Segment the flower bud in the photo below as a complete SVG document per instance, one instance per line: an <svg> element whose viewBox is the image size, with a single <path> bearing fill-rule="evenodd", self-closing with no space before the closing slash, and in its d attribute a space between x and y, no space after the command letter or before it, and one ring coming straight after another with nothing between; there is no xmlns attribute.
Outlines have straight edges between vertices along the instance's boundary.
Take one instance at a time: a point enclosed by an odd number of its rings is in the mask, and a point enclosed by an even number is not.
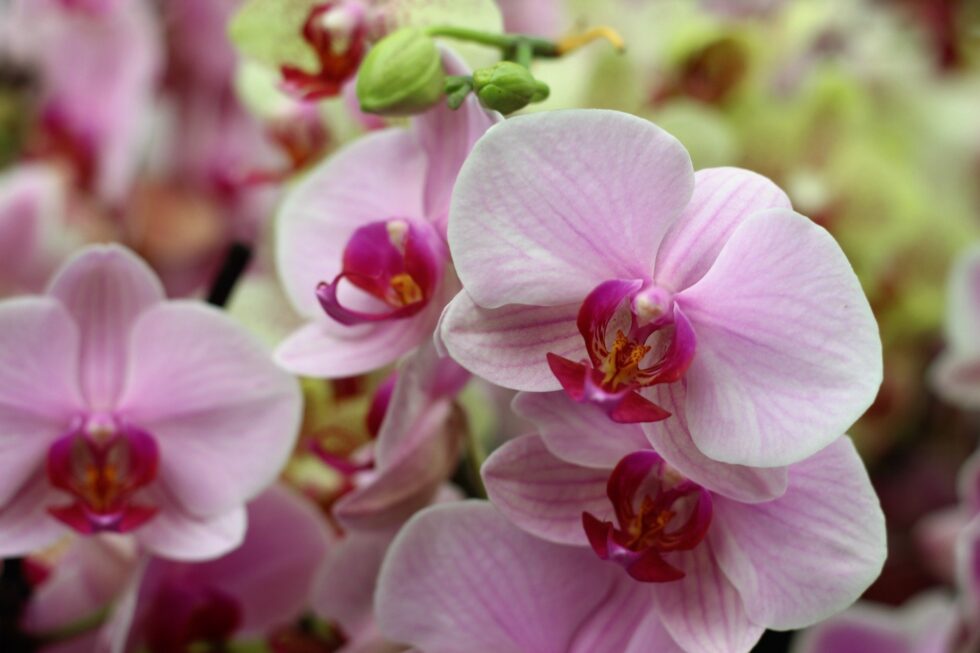
<svg viewBox="0 0 980 653"><path fill-rule="evenodd" d="M547 85L535 79L527 68L511 61L502 61L488 68L477 70L473 75L474 89L484 107L506 114L519 110L532 102L542 101L548 97L549 89Z"/></svg>
<svg viewBox="0 0 980 653"><path fill-rule="evenodd" d="M356 89L361 108L365 112L388 116L403 116L421 112L435 104L442 97L445 80L440 53L433 39L418 29L408 27L397 30L381 40L371 49L360 68Z"/></svg>

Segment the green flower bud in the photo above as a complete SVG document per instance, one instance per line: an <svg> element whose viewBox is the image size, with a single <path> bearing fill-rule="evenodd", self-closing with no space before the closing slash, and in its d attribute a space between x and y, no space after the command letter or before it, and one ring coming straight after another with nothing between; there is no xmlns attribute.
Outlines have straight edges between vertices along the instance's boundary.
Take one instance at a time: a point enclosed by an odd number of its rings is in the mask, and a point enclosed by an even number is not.
<svg viewBox="0 0 980 653"><path fill-rule="evenodd" d="M488 68L477 70L473 75L473 85L476 93L484 107L508 114L523 108L532 102L538 102L548 98L549 90L547 85L535 79L527 68L511 61L502 61Z"/></svg>
<svg viewBox="0 0 980 653"><path fill-rule="evenodd" d="M398 30L379 41L370 51L360 67L356 88L361 108L365 112L387 116L403 116L418 113L427 109L439 101L443 93L445 79L440 52L433 39L417 28L406 27Z"/></svg>

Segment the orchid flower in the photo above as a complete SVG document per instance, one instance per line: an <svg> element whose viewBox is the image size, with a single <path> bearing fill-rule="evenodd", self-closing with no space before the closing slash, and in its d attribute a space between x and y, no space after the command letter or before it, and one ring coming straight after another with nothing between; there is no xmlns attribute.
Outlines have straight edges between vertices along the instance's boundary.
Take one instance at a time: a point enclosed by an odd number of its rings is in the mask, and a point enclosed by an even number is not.
<svg viewBox="0 0 980 653"><path fill-rule="evenodd" d="M936 362L931 371L932 382L938 393L948 401L968 409L980 409L980 246L973 246L960 257L954 266L949 284L946 324L947 348Z"/></svg>
<svg viewBox="0 0 980 653"><path fill-rule="evenodd" d="M122 600L102 636L109 641L111 653L124 653L147 649L155 653L178 653L200 641L227 643L232 638L269 640L279 629L288 627L299 619L309 604L314 578L329 545L329 536L325 522L314 505L286 487L274 485L248 504L249 527L240 547L218 559L192 563L153 559L147 562L139 580Z"/></svg>
<svg viewBox="0 0 980 653"><path fill-rule="evenodd" d="M955 552L958 540L972 521L980 519L980 449L966 461L960 469L957 480L959 503L951 507L928 514L916 525L916 535L923 553L931 563L935 572L946 581L952 581L956 574Z"/></svg>
<svg viewBox="0 0 980 653"><path fill-rule="evenodd" d="M53 278L45 295L0 301L0 448L4 452L0 485L0 555L20 555L52 543L69 528L83 535L111 532L131 533L143 548L162 557L189 559L213 557L239 544L246 526L244 504L272 482L291 450L300 420L300 395L297 383L269 361L262 345L220 311L194 302L165 300L160 283L146 265L127 249L115 245L88 247L69 260Z"/></svg>
<svg viewBox="0 0 980 653"><path fill-rule="evenodd" d="M596 403L616 422L649 422L684 412L695 444L709 457L729 463L780 467L803 459L835 441L872 402L882 377L881 346L876 323L855 275L837 244L826 231L792 210L786 195L767 179L744 170L719 168L693 172L688 154L677 141L648 121L612 111L572 111L517 117L493 129L476 146L461 171L453 196L448 232L449 246L463 288L443 314L440 332L447 353L472 372L502 386L531 391L563 390L576 401ZM645 393L652 386L681 383L687 388L683 406L660 406Z"/></svg>
<svg viewBox="0 0 980 653"><path fill-rule="evenodd" d="M449 360L439 358L430 343L408 358L399 370L369 462L351 469L350 490L334 503L332 513L343 533L328 555L319 579L314 606L318 613L336 622L351 642L363 643L378 638L374 625L372 603L377 575L389 545L401 526L417 511L433 503L458 500L459 493L446 482L458 463L460 445L458 416L452 400L469 377Z"/></svg>
<svg viewBox="0 0 980 653"><path fill-rule="evenodd" d="M431 336L445 302L458 290L445 241L445 229L450 197L457 173L474 142L496 121L470 97L457 112L440 105L414 119L410 129L393 128L365 136L313 170L288 196L278 216L277 260L281 279L294 308L310 322L285 340L276 351L277 362L292 372L317 377L349 376L371 371L393 362ZM462 64L446 53L447 68L461 70Z"/></svg>
<svg viewBox="0 0 980 653"><path fill-rule="evenodd" d="M427 653L593 653L598 651L674 653L680 651L650 607L641 587L589 556L588 551L549 543L518 530L488 503L474 501L432 507L414 517L397 537L382 569L376 601L380 631L390 640L405 643Z"/></svg>
<svg viewBox="0 0 980 653"><path fill-rule="evenodd" d="M621 442L625 453L615 465L607 452L604 461L585 465L568 462L551 453L541 435L532 434L510 441L491 455L482 467L489 498L513 523L532 534L556 543L590 548L597 557L623 567L622 573L647 588L644 600L680 647L693 653L748 651L766 628L785 630L812 624L848 606L878 576L886 555L884 517L862 463L850 440L843 436L810 458L775 472L721 464L693 454L695 447L655 451L646 444L642 427L610 423L595 406L579 406L558 393L566 411L524 408L546 430L567 430L569 439L582 439L587 431L602 428L609 441ZM656 424L684 428L678 417Z"/></svg>
<svg viewBox="0 0 980 653"><path fill-rule="evenodd" d="M858 603L854 607L819 624L799 635L792 648L793 653L955 653L954 645L956 614L950 598L939 592L918 596L898 609L884 607L867 602Z"/></svg>
<svg viewBox="0 0 980 653"><path fill-rule="evenodd" d="M312 100L340 95L352 82L363 58L372 43L399 27L447 24L498 33L501 27L501 14L492 0L247 0L232 22L230 30L232 39L243 53L259 61L275 67L281 72L284 90L300 98Z"/></svg>
<svg viewBox="0 0 980 653"><path fill-rule="evenodd" d="M110 203L122 202L130 187L142 154L143 135L163 57L161 38L150 6L146 2L34 1L17 0L10 10L19 29L14 29L15 46L27 60L39 68L41 83L41 121L42 137L36 147L39 154L65 158L71 165L78 185Z"/></svg>

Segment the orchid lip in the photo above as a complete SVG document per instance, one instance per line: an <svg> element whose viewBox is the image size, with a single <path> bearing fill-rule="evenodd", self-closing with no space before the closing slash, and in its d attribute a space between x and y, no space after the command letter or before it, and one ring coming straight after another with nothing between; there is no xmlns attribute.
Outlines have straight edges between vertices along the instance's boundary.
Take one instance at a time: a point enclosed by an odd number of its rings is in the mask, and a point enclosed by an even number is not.
<svg viewBox="0 0 980 653"><path fill-rule="evenodd" d="M713 510L710 492L678 474L653 450L633 452L622 459L611 474L607 486L607 495L613 505L617 522L602 521L587 512L582 514L583 526L592 548L600 558L618 563L625 568L631 577L642 582L667 582L684 578L684 573L665 559L663 555L693 549L703 541L709 529Z"/></svg>
<svg viewBox="0 0 980 653"><path fill-rule="evenodd" d="M158 471L159 455L157 444L151 435L110 415L96 414L74 420L71 428L50 446L47 461L47 473L50 483L75 498L72 504L47 508L50 514L80 533L89 534L104 532L130 532L156 516L157 508L133 502L137 494L155 480Z"/></svg>
<svg viewBox="0 0 980 653"><path fill-rule="evenodd" d="M323 309L331 318L344 325L351 325L411 317L424 309L431 300L442 277L445 257L441 240L433 227L427 223L405 219L396 218L370 223L361 227L354 232L348 242L343 255L342 271L329 283L323 282L317 286L316 295ZM340 297L341 282L345 280L352 286L373 299L383 308L377 312L355 310L343 304Z"/></svg>
<svg viewBox="0 0 980 653"><path fill-rule="evenodd" d="M664 419L671 414L640 394L639 390L657 384L675 382L681 378L693 359L696 341L693 329L669 292L643 280L611 280L601 284L588 295L579 311L577 325L584 339L589 358L578 363L553 354L548 354L549 366L567 394L576 401L595 403L604 409L613 421L624 423L650 422Z"/></svg>

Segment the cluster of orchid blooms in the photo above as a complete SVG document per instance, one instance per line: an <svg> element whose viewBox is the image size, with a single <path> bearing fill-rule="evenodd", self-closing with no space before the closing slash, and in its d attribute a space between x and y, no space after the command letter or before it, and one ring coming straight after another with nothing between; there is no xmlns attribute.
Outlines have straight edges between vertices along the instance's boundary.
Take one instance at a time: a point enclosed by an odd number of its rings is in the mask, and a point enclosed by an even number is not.
<svg viewBox="0 0 980 653"><path fill-rule="evenodd" d="M26 596L0 634L25 650L114 653L400 651L435 653L649 652L732 653L751 650L765 630L806 629L799 651L956 652L980 642L980 458L963 467L962 505L922 529L960 595L927 597L900 616L852 604L878 576L886 557L885 517L848 430L873 402L883 377L878 325L852 266L830 233L794 209L786 193L764 176L739 168L697 169L681 143L652 122L618 111L578 109L506 117L494 109L540 100L514 69L482 77L454 46L474 40L526 69L526 57L563 55L608 29L553 42L501 32L500 15L490 0L250 0L242 4L215 1L31 0L14 3L0 22L12 50L2 55L38 76L24 105L39 115L0 185L0 546L5 584L20 582ZM220 270L220 255L233 240L268 247L296 325L271 349L230 310L196 299ZM438 37L438 102L399 99L392 112L410 117L390 124L357 108L357 77L399 28ZM934 385L951 403L980 407L980 257L974 249L953 273L947 349L932 371ZM232 77L237 55L220 40L229 22L235 40L265 30L252 72L283 89L274 114L257 119L238 101ZM137 110L152 103L160 70L182 142L144 173ZM340 97L340 110L369 132L313 165L328 145L315 102ZM513 434L484 459L472 402L512 412ZM177 224L201 237L171 245L167 222L191 211L234 213L234 224L217 234L210 218ZM547 21L551 3L504 3L508 24ZM341 411L352 387L358 427L326 428L314 415ZM149 215L136 235L123 226L130 211ZM153 25L156 10L168 18L167 48ZM14 36L36 25L40 47ZM273 211L275 233L266 237L261 216Z"/></svg>

